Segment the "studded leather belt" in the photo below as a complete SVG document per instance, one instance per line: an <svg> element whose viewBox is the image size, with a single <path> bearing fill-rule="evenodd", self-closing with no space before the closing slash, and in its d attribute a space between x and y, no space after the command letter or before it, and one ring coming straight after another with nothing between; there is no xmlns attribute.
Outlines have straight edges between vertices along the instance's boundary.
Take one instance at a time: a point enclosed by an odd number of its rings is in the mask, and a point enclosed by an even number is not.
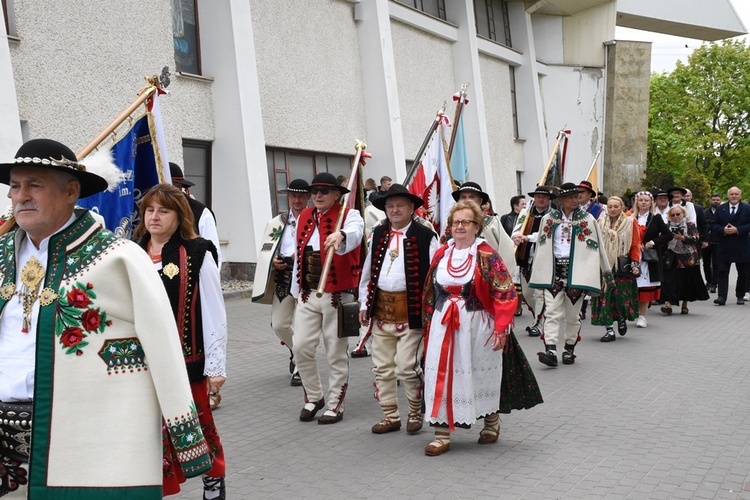
<svg viewBox="0 0 750 500"><path fill-rule="evenodd" d="M377 320L393 323L408 323L407 291L393 292L387 292L378 288L375 299L373 315Z"/></svg>
<svg viewBox="0 0 750 500"><path fill-rule="evenodd" d="M24 462L28 462L29 456L31 433L33 403L8 403L0 402L0 455L16 461Z"/></svg>

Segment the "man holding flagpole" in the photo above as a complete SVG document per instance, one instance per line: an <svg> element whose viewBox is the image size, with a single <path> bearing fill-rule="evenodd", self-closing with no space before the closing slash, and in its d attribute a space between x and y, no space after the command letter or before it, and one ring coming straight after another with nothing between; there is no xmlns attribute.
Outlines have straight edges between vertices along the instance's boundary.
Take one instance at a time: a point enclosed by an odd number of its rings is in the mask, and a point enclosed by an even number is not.
<svg viewBox="0 0 750 500"><path fill-rule="evenodd" d="M361 250L364 228L364 222L359 212L342 205L338 200L350 190L340 185L332 174L325 172L316 175L309 187L314 206L303 210L297 222L297 244L292 295L298 298L297 309L294 322L293 353L302 382L305 402L299 417L301 421L312 421L319 410L327 405L327 409L317 422L322 425L333 424L343 419L345 394L348 386L348 338L338 338L338 308L344 303L352 302L359 283L361 267ZM327 404L324 396L315 355L322 335L329 369L329 385ZM320 287L325 268L326 254L330 247L335 252L320 295L314 291ZM343 210L343 223L337 232L336 225Z"/></svg>

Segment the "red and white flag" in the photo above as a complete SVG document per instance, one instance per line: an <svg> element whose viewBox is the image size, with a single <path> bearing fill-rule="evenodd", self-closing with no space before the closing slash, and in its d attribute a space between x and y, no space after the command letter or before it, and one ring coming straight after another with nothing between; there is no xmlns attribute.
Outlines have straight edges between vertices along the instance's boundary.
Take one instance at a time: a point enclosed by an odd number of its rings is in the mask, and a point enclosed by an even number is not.
<svg viewBox="0 0 750 500"><path fill-rule="evenodd" d="M448 214L455 201L451 194L455 189L446 155L450 135L448 118L443 116L440 123L434 132L411 182L407 187L411 193L421 197L424 202L422 209L423 217L429 221L439 235L443 235L447 227Z"/></svg>

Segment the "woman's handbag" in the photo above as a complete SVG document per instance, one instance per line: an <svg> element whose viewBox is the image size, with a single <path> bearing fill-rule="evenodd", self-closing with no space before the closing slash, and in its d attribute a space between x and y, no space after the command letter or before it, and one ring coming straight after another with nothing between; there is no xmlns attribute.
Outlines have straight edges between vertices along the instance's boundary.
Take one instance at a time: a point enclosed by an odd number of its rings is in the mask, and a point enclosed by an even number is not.
<svg viewBox="0 0 750 500"><path fill-rule="evenodd" d="M632 262L629 256L617 256L617 268L615 274L624 277L633 278L634 276L632 272Z"/></svg>
<svg viewBox="0 0 750 500"><path fill-rule="evenodd" d="M644 248L641 253L641 260L645 262L658 262L659 260L658 253L656 248Z"/></svg>

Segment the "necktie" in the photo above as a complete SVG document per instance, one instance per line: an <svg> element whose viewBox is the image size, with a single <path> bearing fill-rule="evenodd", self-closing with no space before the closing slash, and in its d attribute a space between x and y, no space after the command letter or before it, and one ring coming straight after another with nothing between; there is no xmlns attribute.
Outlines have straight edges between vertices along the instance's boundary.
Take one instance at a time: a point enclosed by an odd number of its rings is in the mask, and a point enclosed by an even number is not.
<svg viewBox="0 0 750 500"><path fill-rule="evenodd" d="M736 207L737 206L732 206L731 209L731 215L733 216L735 215Z"/></svg>

